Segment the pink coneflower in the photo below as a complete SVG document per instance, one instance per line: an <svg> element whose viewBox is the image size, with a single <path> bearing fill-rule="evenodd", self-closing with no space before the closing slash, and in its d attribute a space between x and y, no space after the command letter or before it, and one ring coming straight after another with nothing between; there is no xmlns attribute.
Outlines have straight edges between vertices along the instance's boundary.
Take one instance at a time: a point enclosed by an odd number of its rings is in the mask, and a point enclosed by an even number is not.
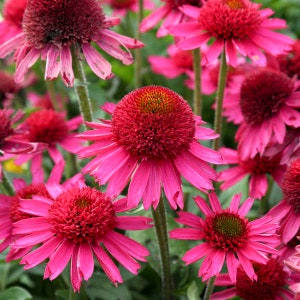
<svg viewBox="0 0 300 300"><path fill-rule="evenodd" d="M220 151L227 164L231 164L235 165L219 172L219 176L218 180L223 182L220 187L223 191L237 183L245 177L249 175L249 196L255 199L261 199L266 194L268 186L268 175L272 176L277 184L280 185L287 167L286 163L282 163L282 157L283 153L278 149L280 151L276 151L276 145L268 149L273 153L269 156L267 152L262 155L258 154L253 158L249 158L244 160L240 158L239 152L235 150L227 148L221 148Z"/></svg>
<svg viewBox="0 0 300 300"><path fill-rule="evenodd" d="M77 133L72 131L76 130L82 123L82 118L79 116L66 121L64 113L60 113L50 109L43 109L31 113L21 126L22 129L26 130L26 133L21 136L20 139L27 142L32 142L44 145L44 146L54 163L56 163L64 160L62 153L58 149L58 145L68 152L76 154L81 148L81 146L78 140L75 136ZM18 158L16 162L20 164L32 158L32 173L36 176L41 176L42 153L31 155L23 155Z"/></svg>
<svg viewBox="0 0 300 300"><path fill-rule="evenodd" d="M285 268L282 262L275 258L271 258L266 264L254 263L253 266L257 275L257 279L252 281L244 271L240 268L238 268L236 285L233 287L227 287L233 285L228 274L222 274L215 282L215 286L227 286L226 290L218 292L212 294L211 300L222 300L231 298L237 296L245 300L263 299L274 300L290 300L294 299L294 293L286 285L296 282L290 278L290 273L287 268Z"/></svg>
<svg viewBox="0 0 300 300"><path fill-rule="evenodd" d="M204 0L182 0L178 1L172 0L163 0L164 4L155 10L142 21L140 25L140 31L145 32L153 28L161 21L163 21L160 27L157 32L157 37L161 37L165 36L169 34L169 27L187 21L189 18L189 16L183 13L182 8L185 5L191 6L197 10L198 12L198 8L202 6Z"/></svg>
<svg viewBox="0 0 300 300"><path fill-rule="evenodd" d="M298 232L300 229L300 157L292 162L288 168L284 178L281 186L283 194L283 200L279 203L268 212L268 215L270 215L280 222L280 228L279 232L281 236L283 243L287 244Z"/></svg>
<svg viewBox="0 0 300 300"><path fill-rule="evenodd" d="M128 205L132 207L137 206L141 198L146 210L152 205L156 208L161 197L161 185L172 208L183 207L183 197L180 174L197 188L203 191L214 189L211 180L216 180L216 172L207 162L218 164L222 162L221 155L217 152L201 145L196 139L204 140L213 139L217 137L213 130L199 126L204 123L200 118L195 116L187 102L178 94L167 88L159 86L147 86L135 90L124 96L117 106L112 104L103 108L113 115L111 121L104 121L100 123L92 122L86 124L95 129L83 133L78 137L95 142L94 144L83 149L78 153L82 158L96 156L82 169L86 173L90 173L101 185L108 182L107 193L113 196L118 195L124 188L132 176L128 191Z"/></svg>
<svg viewBox="0 0 300 300"><path fill-rule="evenodd" d="M101 2L109 5L113 11L113 16L116 16L125 17L128 12L131 11L137 13L138 11L138 0L105 0ZM154 3L150 0L145 0L143 3L143 9L150 10L154 9Z"/></svg>
<svg viewBox="0 0 300 300"><path fill-rule="evenodd" d="M167 51L168 57L153 55L148 57L148 60L151 66L153 72L164 76L167 78L174 78L180 75L185 74L193 69L193 57L191 51L181 51L173 44L168 47Z"/></svg>
<svg viewBox="0 0 300 300"><path fill-rule="evenodd" d="M33 195L37 195L49 198L50 196L46 188L42 178L38 177L34 178L31 184L27 184L24 179L14 179L13 184L15 192L14 196L9 196L0 194L0 219L1 223L0 236L1 240L0 247L0 252L3 252L7 248L19 237L12 233L13 227L13 223L23 219L31 218L30 214L19 211L21 199L32 199ZM48 179L48 183L59 183L62 176L63 168L63 163L58 163L52 170L50 175ZM22 249L10 249L5 260L9 261L14 260L21 258L25 254L30 251L31 247L26 247Z"/></svg>
<svg viewBox="0 0 300 300"><path fill-rule="evenodd" d="M151 219L140 216L124 216L118 214L128 210L125 198L112 202L110 198L95 188L87 187L82 181L78 180L76 185L66 186L55 184L46 184L46 188L51 197L33 196L34 201L24 199L20 201L20 212L32 214L31 218L21 220L15 223L14 234L26 235L20 238L13 244L13 248L20 249L26 247L39 246L34 250L22 257L21 264L25 264L24 269L29 269L38 265L49 258L45 268L44 277L52 280L59 276L69 262L71 262L70 273L71 281L74 291L79 291L83 279L88 280L94 272L94 255L110 280L115 284L121 283L122 279L119 270L111 258L110 255L133 274L137 274L140 266L137 260L144 261L149 252L146 248L130 238L118 232L118 230L141 230L150 228Z"/></svg>
<svg viewBox="0 0 300 300"><path fill-rule="evenodd" d="M295 272L300 273L300 245L297 245L294 250L295 253L287 258L284 262L286 266L287 266L292 270ZM300 238L299 236L298 239Z"/></svg>
<svg viewBox="0 0 300 300"><path fill-rule="evenodd" d="M245 79L242 84L240 92L240 105L244 120L240 126L236 134L236 138L239 144L238 147L241 154L241 158L245 159L249 157L253 158L258 153L262 154L272 139L275 139L279 144L283 143L286 133L286 127L289 126L296 128L300 126L300 114L297 109L300 107L300 92L296 90L297 86L293 80L283 73L269 68L261 68L249 74Z"/></svg>
<svg viewBox="0 0 300 300"><path fill-rule="evenodd" d="M27 0L6 0L4 4L3 11L3 21L0 22L0 44L1 44L17 35L22 32L22 21L27 2Z"/></svg>
<svg viewBox="0 0 300 300"><path fill-rule="evenodd" d="M204 215L205 219L189 212L178 212L179 217L176 221L181 224L189 226L192 228L181 228L175 229L170 232L170 237L175 239L188 240L198 240L203 242L186 252L182 259L186 264L190 264L204 258L200 267L198 275L205 281L211 277L220 273L225 261L231 281L236 283L237 271L239 266L251 280L256 280L257 276L251 262L265 264L268 260L268 254L278 253L273 247L277 245L278 241L278 237L275 233L278 226L274 223L273 218L267 217L260 218L250 222L245 217L253 205L253 198L248 198L239 208L241 197L240 193L234 196L229 208L225 209L222 208L215 193L209 194L210 207L203 198L196 196L195 202Z"/></svg>
<svg viewBox="0 0 300 300"><path fill-rule="evenodd" d="M4 109L0 111L0 154L6 153L15 154L34 153L37 151L42 150L43 147L39 147L39 145L32 141L24 141L19 137L27 132L19 128L15 128L12 126L22 118L24 114L19 111L14 113L13 109Z"/></svg>
<svg viewBox="0 0 300 300"><path fill-rule="evenodd" d="M0 58L7 56L11 52L16 51L17 65L15 76L16 83L23 81L26 71L40 58L46 60L45 79L54 79L61 73L64 83L68 86L73 86L74 80L72 65L71 47L75 47L77 51L76 55L80 56L80 52L78 48L80 47L87 62L94 73L102 79L108 79L112 77L111 64L91 46L91 42L95 42L99 47L110 55L120 60L125 64L132 64L133 58L128 48L135 48L144 46L141 42L119 34L109 30L109 28L118 24L120 20L114 19L110 19L105 16L98 0L51 1L43 0L38 1L32 0L28 0L23 19L23 32L13 38L0 46Z"/></svg>
<svg viewBox="0 0 300 300"><path fill-rule="evenodd" d="M179 48L183 50L189 50L201 47L203 43L211 40L213 41L208 51L203 58L204 64L215 60L220 54L225 46L226 60L229 65L236 66L238 54L249 57L254 61L261 65L265 65L266 58L261 49L274 55L282 53L286 47L293 43L291 38L272 30L286 28L286 21L275 18L269 19L269 17L275 13L270 9L259 9L262 5L253 3L248 0L207 0L199 11L199 14L195 16L193 21L183 23L170 28L170 33L178 37L185 38L178 43ZM192 17L191 9L187 7L182 10Z"/></svg>

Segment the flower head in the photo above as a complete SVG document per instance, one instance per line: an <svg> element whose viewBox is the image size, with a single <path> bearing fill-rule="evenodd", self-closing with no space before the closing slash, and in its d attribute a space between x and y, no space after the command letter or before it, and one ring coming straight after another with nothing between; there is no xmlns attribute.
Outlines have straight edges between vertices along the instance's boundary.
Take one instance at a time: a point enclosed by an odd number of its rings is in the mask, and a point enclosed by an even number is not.
<svg viewBox="0 0 300 300"><path fill-rule="evenodd" d="M212 39L213 42L203 59L203 63L207 63L215 60L220 55L225 44L226 61L229 65L236 66L238 54L249 57L254 61L261 65L265 65L266 61L266 57L261 51L261 49L274 55L282 53L286 48L293 43L292 39L282 34L272 31L275 29L281 29L286 27L285 21L280 19L268 19L274 12L270 9L265 9L259 10L260 6L248 0L208 0L201 8L198 15L192 21L177 25L170 29L170 33L179 37L187 37L178 43L179 48L183 50L190 50L200 47L204 43Z"/></svg>
<svg viewBox="0 0 300 300"><path fill-rule="evenodd" d="M239 266L251 280L257 280L257 275L251 263L254 262L265 264L268 260L268 254L278 253L273 247L277 245L278 239L275 233L277 226L271 217L265 217L249 222L245 216L250 209L253 203L253 199L249 198L239 207L241 195L235 195L229 208L223 210L215 193L209 194L210 208L204 199L198 196L194 199L197 205L205 216L205 219L188 212L178 212L179 217L176 222L192 227L175 229L170 232L170 237L175 239L192 240L200 240L204 242L186 252L182 259L186 264L190 264L204 258L199 271L199 275L204 281L220 273L225 261L231 281L236 283L237 275L237 270Z"/></svg>
<svg viewBox="0 0 300 300"><path fill-rule="evenodd" d="M219 180L224 182L220 187L223 191L234 185L248 175L250 176L249 183L249 196L255 199L261 199L266 194L268 186L268 175L271 175L278 184L281 184L287 165L282 160L283 153L280 148L276 149L277 144L269 148L270 155L266 151L263 155L257 154L255 157L246 159L241 159L238 151L227 148L221 148L220 151L222 153L224 160L229 164L234 164L234 166L228 168L220 171L219 176Z"/></svg>
<svg viewBox="0 0 300 300"><path fill-rule="evenodd" d="M27 2L27 0L6 0L4 3L3 11L3 15L4 19L0 23L0 44L14 37L22 31L22 21Z"/></svg>
<svg viewBox="0 0 300 300"><path fill-rule="evenodd" d="M219 153L204 147L196 139L212 139L217 136L211 129L200 127L204 122L198 117L194 116L188 103L180 96L168 88L157 86L147 86L135 90L126 95L116 106L112 104L103 106L112 114L112 120L100 123L92 122L86 124L95 129L82 133L79 137L88 140L95 141L93 145L86 147L79 152L80 157L87 157L96 156L82 169L86 173L90 173L101 185L108 183L107 193L112 196L117 195L122 191L131 177L132 177L128 192L128 205L135 207L142 197L144 206L147 210L152 204L155 208L159 202L162 186L172 208L183 207L183 198L180 175L186 178L189 182L202 191L213 189L211 181L216 179L216 173L207 163L222 163L222 159Z"/></svg>
<svg viewBox="0 0 300 300"><path fill-rule="evenodd" d="M51 197L33 196L34 201L29 201L25 199L20 200L20 211L32 214L31 218L21 220L15 223L14 234L20 234L24 235L13 244L13 248L18 249L39 245L36 249L25 255L21 261L26 270L38 265L48 258L43 278L55 279L65 268L67 264L71 261L70 276L74 291L79 291L83 279L88 280L92 275L94 268L94 255L110 280L116 284L122 282L122 278L118 269L110 255L128 270L134 274L138 272L140 265L136 260L145 261L145 256L149 255L148 250L133 240L118 232L117 229L126 230L140 230L150 228L151 219L145 217L131 216L118 216L120 212L127 211L126 200L113 201L97 189L85 186L82 179L70 184L59 185L55 184L46 184L46 188Z"/></svg>
<svg viewBox="0 0 300 300"><path fill-rule="evenodd" d="M107 79L113 76L110 63L93 48L89 43L94 42L107 53L120 60L125 64L132 64L133 58L128 48L135 48L143 46L143 44L134 39L120 35L108 29L117 24L118 20L110 19L105 16L98 0L64 1L51 1L43 0L39 1L29 0L26 7L22 23L23 31L15 37L0 46L0 57L2 58L16 50L17 54L17 67L15 77L16 82L22 82L26 71L40 58L46 61L45 79L55 79L60 72L66 86L73 86L74 80L72 65L71 47L75 47L77 51L76 55L79 55L79 46L87 62L95 74L103 79Z"/></svg>
<svg viewBox="0 0 300 300"><path fill-rule="evenodd" d="M279 232L281 236L283 243L287 244L298 232L300 228L300 157L291 163L286 172L281 186L283 194L283 200L279 203L268 212L268 215L270 215L277 219L280 223L280 228Z"/></svg>
<svg viewBox="0 0 300 300"><path fill-rule="evenodd" d="M286 133L286 127L289 126L296 128L300 127L300 115L297 109L300 107L300 92L296 90L297 86L293 80L283 73L269 68L261 68L249 74L242 83L240 93L240 106L243 117L243 121L236 134L236 138L239 143L239 148L242 158L253 157L258 153L262 154L265 150L268 144L274 139L279 143L283 143Z"/></svg>
<svg viewBox="0 0 300 300"><path fill-rule="evenodd" d="M189 16L182 12L182 7L186 5L197 11L202 5L203 0L181 0L177 1L173 0L165 0L163 5L158 8L145 18L142 21L140 25L140 31L145 32L151 29L156 26L159 22L163 20L162 24L157 32L157 37L161 37L166 36L169 32L169 27L179 24L188 20Z"/></svg>
<svg viewBox="0 0 300 300"><path fill-rule="evenodd" d="M82 122L82 118L79 116L66 121L64 113L57 112L51 109L42 109L37 111L32 112L20 126L25 132L20 138L22 141L27 142L36 143L43 146L48 152L54 163L64 161L64 158L62 154L58 149L58 145L62 147L65 150L71 153L76 153L81 147L81 146L77 138L75 137L76 133L71 131L78 129ZM17 163L22 163L32 158L32 170L33 176L41 176L42 152L36 154L24 156L20 156L17 160Z"/></svg>
<svg viewBox="0 0 300 300"><path fill-rule="evenodd" d="M236 296L238 296L245 300L262 299L287 299L292 300L294 295L292 291L286 287L289 284L294 281L288 277L290 277L290 273L286 267L276 258L271 258L266 264L254 263L253 266L257 275L257 280L251 280L241 268L238 268L237 276L237 280L234 287L227 287L232 285L228 274L223 274L218 277L215 282L215 286L227 286L226 290L214 293L211 298L213 300L221 300L230 298Z"/></svg>

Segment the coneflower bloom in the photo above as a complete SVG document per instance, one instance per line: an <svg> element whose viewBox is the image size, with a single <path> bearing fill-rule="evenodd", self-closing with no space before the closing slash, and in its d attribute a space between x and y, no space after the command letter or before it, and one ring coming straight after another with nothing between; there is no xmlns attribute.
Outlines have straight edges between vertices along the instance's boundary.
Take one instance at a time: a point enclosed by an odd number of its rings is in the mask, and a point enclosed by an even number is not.
<svg viewBox="0 0 300 300"><path fill-rule="evenodd" d="M283 180L281 187L283 194L283 199L274 207L267 214L273 217L280 222L280 228L279 232L281 236L283 243L286 244L297 234L300 229L300 157L292 162L288 168Z"/></svg>
<svg viewBox="0 0 300 300"><path fill-rule="evenodd" d="M38 1L32 0L28 0L24 14L22 23L23 31L16 36L0 46L0 58L6 57L11 52L16 51L16 66L15 81L19 82L23 81L26 71L40 58L46 60L45 79L55 79L60 73L64 82L68 86L73 86L74 80L74 75L72 67L72 62L71 47L76 48L76 55L80 56L79 47L93 72L102 79L108 79L112 77L111 64L90 44L94 42L103 50L110 55L120 60L125 64L132 64L133 58L128 48L134 48L141 47L144 45L135 39L130 38L109 30L109 28L118 24L120 20L114 19L110 19L105 16L98 0L51 1L43 0Z"/></svg>
<svg viewBox="0 0 300 300"><path fill-rule="evenodd" d="M186 22L175 26L169 29L170 33L176 37L185 38L178 41L178 47L183 50L191 50L200 47L208 41L213 41L203 59L203 64L214 61L220 54L225 46L226 60L229 65L236 66L238 55L246 56L261 65L265 65L267 59L261 50L274 55L280 54L293 43L293 40L287 36L272 30L286 28L286 21L276 18L268 19L274 12L268 8L260 10L260 5L247 0L208 0L201 8L198 15L195 15L192 21ZM192 18L193 12L189 6L182 10Z"/></svg>
<svg viewBox="0 0 300 300"><path fill-rule="evenodd" d="M38 111L32 112L20 127L26 132L20 137L21 141L41 144L46 149L54 163L64 161L64 158L61 152L58 148L60 145L65 151L76 154L81 148L81 144L75 136L77 133L72 131L77 129L82 124L82 120L81 116L75 117L69 120L65 120L65 114L49 109L43 109ZM23 163L32 158L32 170L33 176L42 176L42 152L31 155L22 155L15 161L19 164Z"/></svg>
<svg viewBox="0 0 300 300"><path fill-rule="evenodd" d="M148 58L151 68L154 73L162 75L168 78L174 78L180 75L185 74L193 69L193 56L191 51L181 51L173 44L168 47L167 51L168 57L153 55L149 56Z"/></svg>
<svg viewBox="0 0 300 300"><path fill-rule="evenodd" d="M300 114L298 110L300 106L300 92L296 90L297 86L293 80L283 73L269 68L261 68L249 74L242 83L240 93L240 107L244 119L236 134L236 139L238 142L238 146L242 159L252 158L258 153L262 154L271 140L275 139L279 144L283 143L286 133L286 127L289 126L296 128L300 127Z"/></svg>
<svg viewBox="0 0 300 300"><path fill-rule="evenodd" d="M238 151L228 148L221 148L220 151L225 162L233 166L227 168L220 171L219 174L218 180L223 182L220 189L225 190L234 185L247 176L249 176L249 196L255 199L261 199L266 194L268 186L268 175L272 176L277 184L280 185L287 168L287 166L282 159L283 154L280 147L276 152L276 145L269 147L270 155L268 155L267 151L262 155L258 154L254 157L243 160L241 159Z"/></svg>
<svg viewBox="0 0 300 300"><path fill-rule="evenodd" d="M153 11L151 14L144 18L140 25L140 31L145 32L153 28L161 21L163 21L160 27L157 32L157 37L163 37L169 34L168 30L170 26L173 26L180 23L185 22L189 19L189 16L182 12L182 7L186 5L190 6L198 12L198 9L202 6L202 2L207 0L182 0L178 1L172 0L163 0L164 4Z"/></svg>
<svg viewBox="0 0 300 300"><path fill-rule="evenodd" d="M199 190L205 191L213 189L212 180L216 180L216 172L207 162L218 164L222 162L221 155L217 152L201 145L197 140L209 140L217 137L213 130L200 126L204 123L200 118L195 116L187 102L179 95L170 89L159 86L146 86L135 90L124 96L118 105L110 104L104 107L112 116L112 121L95 122L87 123L93 130L82 133L78 137L95 142L94 144L86 147L79 152L81 158L96 156L83 168L83 172L91 174L102 185L108 183L107 190L108 195L115 196L121 192L132 176L128 191L128 203L129 207L136 207L142 198L145 210L152 205L155 209L160 201L161 185L170 204L174 210L177 206L183 208L183 197L180 174Z"/></svg>
<svg viewBox="0 0 300 300"><path fill-rule="evenodd" d="M23 179L19 178L13 180L13 184L15 192L14 196L9 196L0 194L0 219L1 223L0 234L1 241L0 246L0 252L2 252L7 248L19 237L12 233L13 227L13 223L23 219L31 218L30 214L24 213L20 211L19 212L20 202L21 199L32 199L32 195L37 195L50 198L50 196L45 187L45 183L43 182L43 178L39 177L35 177L29 185ZM50 183L59 183L61 179L63 170L63 163L58 163L53 168L47 182ZM9 261L21 258L25 254L30 251L31 247L26 247L22 249L9 249L6 260Z"/></svg>
<svg viewBox="0 0 300 300"><path fill-rule="evenodd" d="M251 198L246 199L240 206L241 195L237 194L233 198L229 208L223 209L215 193L209 193L210 206L199 196L195 197L195 202L204 215L204 219L199 216L189 212L180 211L176 220L178 223L191 227L189 228L179 228L170 231L170 238L184 240L194 240L202 242L185 253L182 259L187 265L203 259L198 275L205 281L214 276L219 274L223 266L225 261L231 281L235 283L237 279L237 270L239 266L251 280L256 280L257 278L252 262L264 264L269 260L268 254L276 254L277 250L273 247L277 245L279 240L276 234L277 225L271 217L263 217L249 222L245 216L251 208L254 200Z"/></svg>
<svg viewBox="0 0 300 300"><path fill-rule="evenodd" d="M300 273L300 245L297 245L294 250L295 253L287 258L284 262L286 266L287 266L292 270L295 272ZM299 237L298 238L299 240Z"/></svg>
<svg viewBox="0 0 300 300"><path fill-rule="evenodd" d="M0 23L0 44L1 44L17 35L22 32L22 21L27 2L27 0L7 0L4 2L3 11L3 19Z"/></svg>
<svg viewBox="0 0 300 300"><path fill-rule="evenodd" d="M253 266L257 275L257 280L251 280L241 268L238 268L237 276L237 280L234 286L232 287L232 283L228 274L223 274L217 277L215 284L217 286L227 286L226 290L218 292L212 294L210 300L220 300L229 299L235 296L238 296L242 299L246 300L261 299L284 300L290 300L294 299L294 292L287 287L290 284L296 282L290 276L289 270L276 258L271 258L266 264L254 263Z"/></svg>
<svg viewBox="0 0 300 300"><path fill-rule="evenodd" d="M0 154L7 153L13 154L30 153L34 153L34 152L42 149L44 147L37 147L40 146L36 143L31 141L22 141L21 136L27 132L18 127L16 128L13 127L14 123L18 122L24 115L23 113L19 111L15 113L13 109L2 109L0 112Z"/></svg>
<svg viewBox="0 0 300 300"><path fill-rule="evenodd" d="M111 256L133 274L137 274L140 266L137 260L144 261L149 252L146 248L130 238L117 231L120 230L143 230L151 227L151 219L140 216L126 216L118 214L128 210L125 198L113 201L103 193L94 188L88 187L80 180L71 185L46 184L46 188L51 197L31 196L34 200L20 199L20 212L32 214L31 218L20 220L14 224L13 234L25 235L17 239L12 248L21 249L28 247L39 246L24 256L21 261L25 269L29 269L38 265L48 258L43 278L55 279L65 269L67 264L71 261L70 273L71 281L74 291L79 291L83 279L88 280L94 272L94 255L110 280L116 285L123 281L119 270Z"/></svg>

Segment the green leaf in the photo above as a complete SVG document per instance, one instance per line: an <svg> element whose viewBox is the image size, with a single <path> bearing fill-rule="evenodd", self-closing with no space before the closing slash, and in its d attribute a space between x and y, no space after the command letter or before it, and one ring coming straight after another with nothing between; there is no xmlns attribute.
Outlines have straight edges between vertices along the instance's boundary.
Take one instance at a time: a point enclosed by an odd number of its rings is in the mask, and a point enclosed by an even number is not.
<svg viewBox="0 0 300 300"><path fill-rule="evenodd" d="M188 300L199 300L199 291L197 286L195 282L193 281L191 285L188 287L187 292L187 296Z"/></svg>
<svg viewBox="0 0 300 300"><path fill-rule="evenodd" d="M30 293L24 289L20 287L16 286L12 287L10 287L10 288L0 293L0 300L26 300L33 299Z"/></svg>

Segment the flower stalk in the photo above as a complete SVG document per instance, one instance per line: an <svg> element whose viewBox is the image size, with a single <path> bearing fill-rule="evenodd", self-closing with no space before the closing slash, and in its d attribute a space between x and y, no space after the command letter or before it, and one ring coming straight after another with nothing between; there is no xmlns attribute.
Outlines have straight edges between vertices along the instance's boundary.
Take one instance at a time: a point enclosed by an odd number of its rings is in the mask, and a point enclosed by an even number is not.
<svg viewBox="0 0 300 300"><path fill-rule="evenodd" d="M138 48L136 49L135 50L135 86L136 88L141 87L141 77L142 59L141 50L142 49ZM141 41L141 34L139 30L139 26L142 20L144 15L144 11L143 6L144 5L143 0L138 0L138 4L137 23L136 39Z"/></svg>
<svg viewBox="0 0 300 300"><path fill-rule="evenodd" d="M206 287L205 294L203 300L209 300L212 293L213 292L214 284L216 277L217 276L214 276L210 278Z"/></svg>
<svg viewBox="0 0 300 300"><path fill-rule="evenodd" d="M11 183L7 177L5 172L3 170L2 172L2 181L0 183L0 188L6 195L13 196L15 193L13 187Z"/></svg>
<svg viewBox="0 0 300 300"><path fill-rule="evenodd" d="M91 122L93 118L92 115L92 107L90 98L89 93L87 87L87 83L86 78L81 60L78 58L77 49L74 47L72 47L72 58L74 74L76 82L75 81L74 87L77 97L79 105L80 112L82 116L84 121Z"/></svg>
<svg viewBox="0 0 300 300"><path fill-rule="evenodd" d="M167 222L165 208L163 199L161 197L157 208L152 210L153 217L155 226L155 230L160 252L162 281L162 299L167 300L172 300L172 281L171 272L170 259L169 250L168 237Z"/></svg>
<svg viewBox="0 0 300 300"><path fill-rule="evenodd" d="M222 111L224 94L225 86L226 86L227 72L228 67L226 61L225 49L224 49L221 56L221 61L219 73L218 84L217 94L216 101L216 107L214 121L214 128L215 132L219 134L219 137L213 141L213 149L217 151L220 147L221 142L222 126Z"/></svg>
<svg viewBox="0 0 300 300"><path fill-rule="evenodd" d="M193 106L195 115L199 115L198 116L202 114L202 102L201 83L201 64L200 66L201 60L201 52L200 48L198 48L193 50L193 67L195 79L194 77L194 87L193 102Z"/></svg>

